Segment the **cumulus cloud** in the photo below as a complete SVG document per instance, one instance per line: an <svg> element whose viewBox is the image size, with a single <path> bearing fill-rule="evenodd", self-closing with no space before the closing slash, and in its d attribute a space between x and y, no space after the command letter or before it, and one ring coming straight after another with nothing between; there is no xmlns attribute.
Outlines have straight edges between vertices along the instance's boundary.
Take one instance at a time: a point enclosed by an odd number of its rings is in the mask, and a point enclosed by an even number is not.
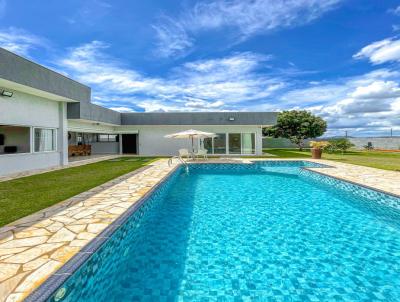
<svg viewBox="0 0 400 302"><path fill-rule="evenodd" d="M48 42L44 39L29 33L24 30L13 27L8 28L0 29L0 47L4 48L10 51L26 57L30 57L30 52L35 49L47 47ZM1 1L0 3L0 10L1 8Z"/></svg>
<svg viewBox="0 0 400 302"><path fill-rule="evenodd" d="M358 53L353 56L356 59L367 59L373 64L380 64L390 62L400 62L400 40L395 38L388 38L383 40L374 42L362 48Z"/></svg>
<svg viewBox="0 0 400 302"><path fill-rule="evenodd" d="M56 62L57 67L64 69L70 76L93 87L94 94L98 101L113 103L113 99L118 98L125 101L119 101L117 107L126 107L130 103L142 108L147 111L162 110L184 111L215 110L240 110L246 102L260 101L285 87L285 82L280 77L270 77L261 71L264 62L270 60L270 57L249 52L237 53L221 58L188 62L176 67L165 77L149 77L125 65L107 54L108 45L99 41L95 41L70 49L68 53Z"/></svg>
<svg viewBox="0 0 400 302"><path fill-rule="evenodd" d="M398 72L387 69L379 69L372 72L358 76L339 79L333 82L325 82L315 83L306 88L291 90L281 96L281 100L285 102L286 109L307 109L322 117L327 120L329 129L327 135L343 135L344 131L348 131L350 135L363 135L382 134L391 127L400 130L398 121L400 117L400 103L399 84L400 76Z"/></svg>
<svg viewBox="0 0 400 302"><path fill-rule="evenodd" d="M221 29L232 30L234 41L243 41L254 35L262 33L267 33L275 30L297 26L308 23L318 18L328 11L334 9L341 0L285 0L281 1L265 0L246 1L244 0L223 0L221 1L202 1L198 2L190 9L185 11L178 17L173 18L169 17L162 17L157 24L153 26L156 32L157 38L158 54L165 57L170 56L181 55L194 45L196 35L201 32Z"/></svg>
<svg viewBox="0 0 400 302"><path fill-rule="evenodd" d="M400 96L400 88L397 82L391 81L376 81L367 86L357 87L355 91L350 95L354 98L363 99L384 99L398 97Z"/></svg>

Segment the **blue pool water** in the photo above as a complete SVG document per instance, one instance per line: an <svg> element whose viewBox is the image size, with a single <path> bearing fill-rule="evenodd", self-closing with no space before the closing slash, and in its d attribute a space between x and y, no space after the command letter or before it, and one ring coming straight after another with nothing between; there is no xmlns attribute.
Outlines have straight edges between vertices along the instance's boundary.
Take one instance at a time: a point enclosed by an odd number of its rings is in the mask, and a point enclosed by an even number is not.
<svg viewBox="0 0 400 302"><path fill-rule="evenodd" d="M112 236L101 248L62 285L64 297L60 300L93 302L114 301L400 301L400 211L395 208L398 199L302 170L305 162L286 163L243 165L195 165L187 175L182 169L178 171L120 228Z"/></svg>

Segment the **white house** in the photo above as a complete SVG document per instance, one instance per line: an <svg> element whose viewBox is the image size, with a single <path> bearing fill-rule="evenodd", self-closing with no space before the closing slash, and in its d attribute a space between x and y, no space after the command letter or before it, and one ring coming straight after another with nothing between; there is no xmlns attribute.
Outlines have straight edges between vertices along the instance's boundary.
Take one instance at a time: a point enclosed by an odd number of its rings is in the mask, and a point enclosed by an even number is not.
<svg viewBox="0 0 400 302"><path fill-rule="evenodd" d="M190 129L217 133L217 137L196 141L197 147L206 148L210 154L221 155L262 155L262 128L276 123L277 113L273 112L218 112L146 113L120 113L91 103L91 91L89 87L19 56L0 47L0 175L45 168L68 164L68 155L73 155L74 146L90 146L91 154L121 154L126 153L146 156L157 155L176 155L178 149L188 147L188 141L163 138L167 134Z"/></svg>

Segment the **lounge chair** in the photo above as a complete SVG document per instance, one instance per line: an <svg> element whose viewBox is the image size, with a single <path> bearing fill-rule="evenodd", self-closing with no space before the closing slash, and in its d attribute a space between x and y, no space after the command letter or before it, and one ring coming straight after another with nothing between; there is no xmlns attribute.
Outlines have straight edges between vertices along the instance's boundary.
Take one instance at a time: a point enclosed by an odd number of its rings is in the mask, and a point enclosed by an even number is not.
<svg viewBox="0 0 400 302"><path fill-rule="evenodd" d="M196 158L200 157L204 157L202 158L206 160L207 158L208 160L207 152L208 154L208 150L204 149L200 149L194 154Z"/></svg>
<svg viewBox="0 0 400 302"><path fill-rule="evenodd" d="M179 149L179 158L183 159L184 158L189 159L191 157L189 152L188 149Z"/></svg>

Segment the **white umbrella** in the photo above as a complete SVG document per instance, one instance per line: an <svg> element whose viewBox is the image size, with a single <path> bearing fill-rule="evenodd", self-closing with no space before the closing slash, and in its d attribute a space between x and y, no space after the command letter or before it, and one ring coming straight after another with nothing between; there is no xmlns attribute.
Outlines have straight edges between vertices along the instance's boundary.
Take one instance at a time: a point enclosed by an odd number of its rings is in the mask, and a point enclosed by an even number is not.
<svg viewBox="0 0 400 302"><path fill-rule="evenodd" d="M191 139L192 147L192 152L194 152L194 138L198 138L213 137L217 135L215 133L205 132L197 130L189 129L191 130L188 130L171 134L170 134L163 136L167 138L186 139Z"/></svg>

